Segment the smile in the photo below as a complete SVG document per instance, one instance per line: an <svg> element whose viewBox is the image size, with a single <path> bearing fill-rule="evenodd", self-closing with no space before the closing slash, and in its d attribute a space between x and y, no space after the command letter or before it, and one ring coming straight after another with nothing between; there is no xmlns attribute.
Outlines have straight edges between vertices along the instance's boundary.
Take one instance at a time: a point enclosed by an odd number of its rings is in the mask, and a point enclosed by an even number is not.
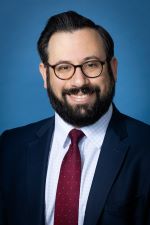
<svg viewBox="0 0 150 225"><path fill-rule="evenodd" d="M70 95L67 95L67 100L71 103L77 103L84 104L91 103L91 101L92 101L94 96L96 95L92 94L87 94L79 93L75 95L74 94Z"/></svg>

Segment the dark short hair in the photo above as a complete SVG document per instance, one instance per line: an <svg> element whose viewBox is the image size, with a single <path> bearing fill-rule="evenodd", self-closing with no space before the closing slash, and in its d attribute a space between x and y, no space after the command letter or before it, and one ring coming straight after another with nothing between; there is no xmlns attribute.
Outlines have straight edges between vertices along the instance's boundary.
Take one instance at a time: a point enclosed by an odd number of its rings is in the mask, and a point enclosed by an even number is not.
<svg viewBox="0 0 150 225"><path fill-rule="evenodd" d="M96 25L93 21L73 11L67 11L50 17L44 29L41 34L37 43L37 46L40 57L43 63L46 64L48 60L48 53L47 51L48 43L51 37L54 33L63 31L65 32L69 32L85 28L91 28L97 31L101 37L103 41L105 49L107 59L109 62L114 55L114 43L112 38L108 32L101 26L100 25Z"/></svg>

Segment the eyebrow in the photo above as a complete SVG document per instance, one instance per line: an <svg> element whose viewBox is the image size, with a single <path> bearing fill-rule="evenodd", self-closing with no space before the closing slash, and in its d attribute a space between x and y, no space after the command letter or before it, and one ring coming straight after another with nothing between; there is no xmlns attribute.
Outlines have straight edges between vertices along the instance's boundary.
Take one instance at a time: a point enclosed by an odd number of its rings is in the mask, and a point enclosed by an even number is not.
<svg viewBox="0 0 150 225"><path fill-rule="evenodd" d="M94 59L99 60L100 60L100 58L94 55L88 57L86 57L82 60L85 61L86 61Z"/></svg>
<svg viewBox="0 0 150 225"><path fill-rule="evenodd" d="M90 56L83 58L81 63L85 62L89 60L95 59L96 60L105 61L103 60L102 60L98 57L94 55L93 55L91 56ZM58 60L60 61L56 61L58 62L54 64L51 66L55 65L69 63L70 64L74 64L70 61L68 60ZM51 65L51 64L50 63L50 65Z"/></svg>

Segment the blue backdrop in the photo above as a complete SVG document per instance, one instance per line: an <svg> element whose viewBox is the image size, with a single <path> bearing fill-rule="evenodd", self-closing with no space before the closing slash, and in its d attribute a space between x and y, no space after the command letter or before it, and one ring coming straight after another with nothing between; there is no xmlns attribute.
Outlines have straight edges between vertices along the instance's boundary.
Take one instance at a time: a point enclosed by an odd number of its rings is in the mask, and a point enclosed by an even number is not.
<svg viewBox="0 0 150 225"><path fill-rule="evenodd" d="M47 20L51 15L68 10L74 10L92 19L106 28L111 34L115 42L115 53L118 59L119 63L117 86L115 102L120 111L150 124L150 99L149 95L150 83L150 43L150 4L148 0L141 1L137 0L124 1L116 0L75 0L77 1L69 0L6 0L1 2L0 15L0 67L1 74L0 79L0 132L6 129L19 126L45 118L53 114L52 108L50 106L46 91L43 87L43 82L38 70L38 65L40 61L36 49L36 42Z"/></svg>

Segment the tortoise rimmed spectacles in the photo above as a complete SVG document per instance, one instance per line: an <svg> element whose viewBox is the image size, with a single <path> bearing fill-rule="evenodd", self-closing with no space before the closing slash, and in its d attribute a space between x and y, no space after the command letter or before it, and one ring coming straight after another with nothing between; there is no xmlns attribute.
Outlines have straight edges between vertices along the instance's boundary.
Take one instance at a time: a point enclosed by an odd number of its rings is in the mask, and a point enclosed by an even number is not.
<svg viewBox="0 0 150 225"><path fill-rule="evenodd" d="M48 63L47 62L45 66L50 67L54 70L54 74L57 75L55 76L62 80L68 80L72 78L76 71L76 67L77 69L79 67L84 75L89 78L94 78L99 77L102 73L104 64L106 63L106 59L105 61L95 60L90 60L78 65L75 65L67 62L57 63L59 64L52 65Z"/></svg>

